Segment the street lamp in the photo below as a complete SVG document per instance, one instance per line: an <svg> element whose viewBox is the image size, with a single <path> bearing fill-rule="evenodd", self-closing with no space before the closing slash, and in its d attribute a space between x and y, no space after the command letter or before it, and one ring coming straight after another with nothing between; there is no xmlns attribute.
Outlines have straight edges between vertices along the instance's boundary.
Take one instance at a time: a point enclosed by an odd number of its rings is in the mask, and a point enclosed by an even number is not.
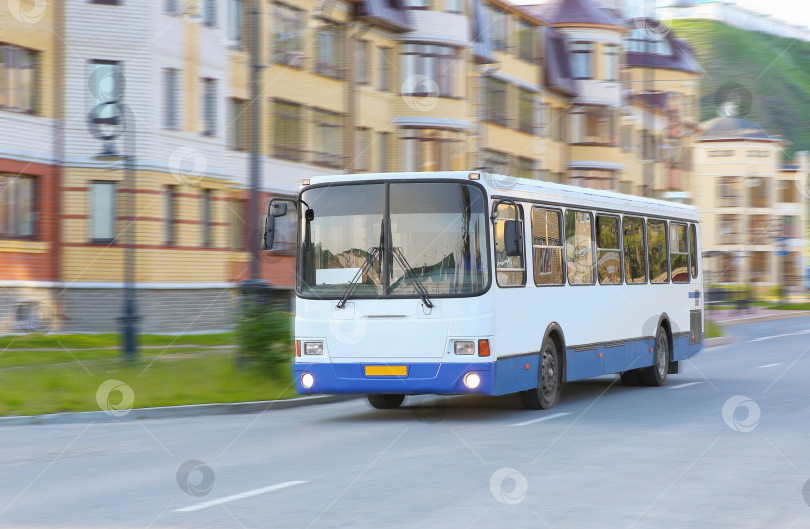
<svg viewBox="0 0 810 529"><path fill-rule="evenodd" d="M120 317L124 358L129 361L135 360L137 352L137 323L140 317L137 312L135 280L136 254L135 250L136 238L136 217L134 204L135 194L135 171L136 141L134 123L130 110L123 102L114 100L100 103L93 108L88 117L88 123L91 135L104 142L102 152L94 158L100 161L124 161L125 203L125 217L130 224L124 229L124 275L123 298L123 315ZM113 141L123 135L124 154L120 155L116 152Z"/></svg>

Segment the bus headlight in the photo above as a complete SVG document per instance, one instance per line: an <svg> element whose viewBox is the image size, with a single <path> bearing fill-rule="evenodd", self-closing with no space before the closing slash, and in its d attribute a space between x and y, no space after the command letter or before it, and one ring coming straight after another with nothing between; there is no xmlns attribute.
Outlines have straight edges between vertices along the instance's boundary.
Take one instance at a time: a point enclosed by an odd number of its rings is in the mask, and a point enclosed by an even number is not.
<svg viewBox="0 0 810 529"><path fill-rule="evenodd" d="M301 377L301 383L303 387L308 389L312 387L314 384L314 378L312 374L308 373L304 373Z"/></svg>
<svg viewBox="0 0 810 529"><path fill-rule="evenodd" d="M480 377L477 373L471 372L465 375L464 379L464 383L467 388L471 389L475 389L479 387L481 381Z"/></svg>
<svg viewBox="0 0 810 529"><path fill-rule="evenodd" d="M472 341L454 341L454 351L456 355L475 355L475 343Z"/></svg>
<svg viewBox="0 0 810 529"><path fill-rule="evenodd" d="M304 355L323 355L323 342L305 342L304 347Z"/></svg>

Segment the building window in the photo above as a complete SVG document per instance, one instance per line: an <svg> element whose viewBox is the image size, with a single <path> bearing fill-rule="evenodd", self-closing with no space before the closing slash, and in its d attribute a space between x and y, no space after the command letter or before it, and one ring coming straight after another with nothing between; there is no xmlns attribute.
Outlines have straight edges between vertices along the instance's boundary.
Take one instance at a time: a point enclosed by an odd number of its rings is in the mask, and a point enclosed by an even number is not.
<svg viewBox="0 0 810 529"><path fill-rule="evenodd" d="M646 266L646 259L644 235L644 221L640 218L626 216L622 218L622 233L625 273L625 280L626 284L646 283L647 279Z"/></svg>
<svg viewBox="0 0 810 529"><path fill-rule="evenodd" d="M273 62L296 67L302 67L306 20L304 11L281 3L275 3L274 8Z"/></svg>
<svg viewBox="0 0 810 529"><path fill-rule="evenodd" d="M297 161L301 161L303 152L302 139L302 107L297 104L276 100L272 102L274 123L273 130L274 145L273 150L274 156L281 158Z"/></svg>
<svg viewBox="0 0 810 529"><path fill-rule="evenodd" d="M176 130L180 130L180 120L179 116L180 104L179 100L180 94L180 73L179 69L169 68L163 70L163 126L165 129Z"/></svg>
<svg viewBox="0 0 810 529"><path fill-rule="evenodd" d="M534 179L536 175L534 159L522 157L515 157L514 164L515 169L514 174L516 177L521 178Z"/></svg>
<svg viewBox="0 0 810 529"><path fill-rule="evenodd" d="M200 0L200 14L203 24L210 27L216 26L217 22L217 0Z"/></svg>
<svg viewBox="0 0 810 529"><path fill-rule="evenodd" d="M0 44L0 109L11 110L33 113L37 111L37 101L39 85L37 74L37 64L38 52L15 46Z"/></svg>
<svg viewBox="0 0 810 529"><path fill-rule="evenodd" d="M687 233L687 224L671 223L670 244L671 260L670 264L673 283L689 283L688 261L689 257L689 251Z"/></svg>
<svg viewBox="0 0 810 529"><path fill-rule="evenodd" d="M250 114L247 109L247 100L232 98L229 101L229 115L227 137L228 148L239 151L244 151L248 149L249 129L251 119Z"/></svg>
<svg viewBox="0 0 810 529"><path fill-rule="evenodd" d="M420 44L404 44L401 59L402 94L429 97L454 97L457 91L456 83L458 68L458 55L455 48L448 46Z"/></svg>
<svg viewBox="0 0 810 529"><path fill-rule="evenodd" d="M91 197L90 236L93 242L109 242L115 240L116 202L116 183L111 181L93 181L91 184Z"/></svg>
<svg viewBox="0 0 810 529"><path fill-rule="evenodd" d="M740 179L735 177L720 177L717 182L717 191L718 207L738 207L742 206L742 196L740 183Z"/></svg>
<svg viewBox="0 0 810 529"><path fill-rule="evenodd" d="M606 44L604 47L604 54L605 64L604 80L614 82L619 80L619 61L620 57L619 46L612 44Z"/></svg>
<svg viewBox="0 0 810 529"><path fill-rule="evenodd" d="M357 128L355 134L355 158L353 170L361 171L371 171L371 129L367 128Z"/></svg>
<svg viewBox="0 0 810 529"><path fill-rule="evenodd" d="M670 56L674 53L665 32L660 32L654 31L645 27L646 28L638 28L634 29L626 40L626 48L628 52L635 53L653 55L663 55Z"/></svg>
<svg viewBox="0 0 810 529"><path fill-rule="evenodd" d="M89 63L89 74L88 87L90 94L90 106L88 110L92 110L102 103L119 100L122 95L123 83L123 75L121 63L116 61L98 60L94 60ZM112 105L107 105L101 109L99 114L94 116L99 123L113 118L116 112Z"/></svg>
<svg viewBox="0 0 810 529"><path fill-rule="evenodd" d="M248 233L245 219L247 215L247 200L237 199L231 199L229 203L230 219L229 223L230 231L230 248L234 251L243 251L249 249Z"/></svg>
<svg viewBox="0 0 810 529"><path fill-rule="evenodd" d="M164 12L168 14L177 15L181 14L181 0L164 0Z"/></svg>
<svg viewBox="0 0 810 529"><path fill-rule="evenodd" d="M489 149L484 151L484 167L497 174L509 174L509 156L505 153Z"/></svg>
<svg viewBox="0 0 810 529"><path fill-rule="evenodd" d="M313 117L313 130L314 139L313 148L313 158L312 162L317 165L335 168L340 168L342 165L342 147L343 139L342 128L343 120L342 116L336 113L318 109L313 109L312 113Z"/></svg>
<svg viewBox="0 0 810 529"><path fill-rule="evenodd" d="M591 213L581 211L567 210L565 216L566 254L568 284L591 284L595 283L593 252L593 234Z"/></svg>
<svg viewBox="0 0 810 529"><path fill-rule="evenodd" d="M551 107L550 121L548 125L550 132L550 136L552 140L560 142L565 141L566 135L566 128L565 126L567 122L566 109L564 108L559 108Z"/></svg>
<svg viewBox="0 0 810 529"><path fill-rule="evenodd" d="M489 6L486 10L488 15L490 36L493 47L496 51L507 51L509 46L508 37L508 31L509 15L504 12L503 8L493 6Z"/></svg>
<svg viewBox="0 0 810 529"><path fill-rule="evenodd" d="M31 237L35 235L36 204L36 187L34 178L13 175L0 175L0 237Z"/></svg>
<svg viewBox="0 0 810 529"><path fill-rule="evenodd" d="M561 225L561 213L556 210L532 207L532 240L534 271L534 281L537 286L550 285L559 285L564 284L562 252Z"/></svg>
<svg viewBox="0 0 810 529"><path fill-rule="evenodd" d="M619 236L619 218L613 216L597 215L596 222L597 260L597 273L600 284L621 284L622 278L621 254Z"/></svg>
<svg viewBox="0 0 810 529"><path fill-rule="evenodd" d="M167 185L164 190L164 232L165 244L168 246L173 246L177 244L177 238L175 229L176 225L177 206L176 201L176 192L177 186L173 185Z"/></svg>
<svg viewBox="0 0 810 529"><path fill-rule="evenodd" d="M530 134L533 134L535 130L535 122L534 93L526 89L518 88L518 129L523 132Z"/></svg>
<svg viewBox="0 0 810 529"><path fill-rule="evenodd" d="M791 203L800 202L798 197L797 186L796 182L789 180L783 180L779 182L779 201L785 203Z"/></svg>
<svg viewBox="0 0 810 529"><path fill-rule="evenodd" d="M658 220L649 220L647 223L647 237L648 259L650 270L651 283L669 283L668 257L668 248L667 225L666 221Z"/></svg>
<svg viewBox="0 0 810 529"><path fill-rule="evenodd" d="M377 86L380 91L391 91L391 79L393 63L393 50L390 48L381 47L376 49L378 68L378 73Z"/></svg>
<svg viewBox="0 0 810 529"><path fill-rule="evenodd" d="M213 225L213 190L209 189L203 189L201 196L201 242L203 247L214 247L212 223Z"/></svg>
<svg viewBox="0 0 810 529"><path fill-rule="evenodd" d="M237 44L237 46L241 46L243 38L243 0L228 0L228 39Z"/></svg>
<svg viewBox="0 0 810 529"><path fill-rule="evenodd" d="M430 5L430 0L403 0L403 5L405 9L423 9L421 10L429 9Z"/></svg>
<svg viewBox="0 0 810 529"><path fill-rule="evenodd" d="M593 43L589 42L574 42L571 44L572 54L571 58L572 70L572 75L574 79L593 79Z"/></svg>
<svg viewBox="0 0 810 529"><path fill-rule="evenodd" d="M423 171L459 170L465 169L464 133L454 131L437 129L410 129L403 129L402 140L402 150L403 170L408 172Z"/></svg>
<svg viewBox="0 0 810 529"><path fill-rule="evenodd" d="M734 150L711 150L708 154L709 157L729 157L734 155Z"/></svg>
<svg viewBox="0 0 810 529"><path fill-rule="evenodd" d="M358 85L367 85L371 83L372 59L372 44L368 41L360 40L355 43L356 54L355 52L355 80Z"/></svg>
<svg viewBox="0 0 810 529"><path fill-rule="evenodd" d="M378 168L379 172L390 172L392 167L391 160L392 150L391 137L392 137L391 133L386 132L378 134Z"/></svg>
<svg viewBox="0 0 810 529"><path fill-rule="evenodd" d="M485 81L486 85L486 94L485 121L497 124L503 126L507 126L507 83L491 77L487 77Z"/></svg>
<svg viewBox="0 0 810 529"><path fill-rule="evenodd" d="M533 62L535 57L535 27L527 22L521 20L518 23L517 35L518 51L518 57L523 60L530 62Z"/></svg>
<svg viewBox="0 0 810 529"><path fill-rule="evenodd" d="M201 102L201 134L208 136L215 136L217 132L217 80L209 78L202 79Z"/></svg>
<svg viewBox="0 0 810 529"><path fill-rule="evenodd" d="M112 5L114 6L121 5L120 0L90 0L91 5L92 4L101 5Z"/></svg>
<svg viewBox="0 0 810 529"><path fill-rule="evenodd" d="M765 215L753 215L749 217L749 227L747 241L748 243L753 245L762 244L767 244L770 242L772 235L772 224L769 216Z"/></svg>
<svg viewBox="0 0 810 529"><path fill-rule="evenodd" d="M342 47L340 41L340 30L338 26L334 24L326 24L319 28L316 37L316 48L317 60L315 70L318 74L338 79L342 79Z"/></svg>
<svg viewBox="0 0 810 529"><path fill-rule="evenodd" d="M614 190L616 185L616 175L615 171L604 169L571 169L569 172L569 185L601 190Z"/></svg>
<svg viewBox="0 0 810 529"><path fill-rule="evenodd" d="M767 178L751 178L747 185L750 185L749 199L749 207L758 208L764 208L771 207L771 201L770 184Z"/></svg>
<svg viewBox="0 0 810 529"><path fill-rule="evenodd" d="M510 204L500 203L497 207L497 222L493 223L494 241L494 249L496 272L496 279L499 286L525 286L525 269L523 243L523 237L518 238L518 246L520 255L512 256L507 255L507 245L513 246L516 241L507 241L505 237L506 233L505 227L508 221L517 220L517 230L520 234L520 228L523 220L522 207Z"/></svg>
<svg viewBox="0 0 810 529"><path fill-rule="evenodd" d="M610 107L589 105L574 106L570 112L571 124L571 144L597 145L614 146L616 142L615 125L615 114Z"/></svg>
<svg viewBox="0 0 810 529"><path fill-rule="evenodd" d="M444 8L445 12L458 14L462 14L462 0L444 0Z"/></svg>
<svg viewBox="0 0 810 529"><path fill-rule="evenodd" d="M739 222L739 217L736 215L720 215L718 228L719 232L719 244L738 244L740 231Z"/></svg>

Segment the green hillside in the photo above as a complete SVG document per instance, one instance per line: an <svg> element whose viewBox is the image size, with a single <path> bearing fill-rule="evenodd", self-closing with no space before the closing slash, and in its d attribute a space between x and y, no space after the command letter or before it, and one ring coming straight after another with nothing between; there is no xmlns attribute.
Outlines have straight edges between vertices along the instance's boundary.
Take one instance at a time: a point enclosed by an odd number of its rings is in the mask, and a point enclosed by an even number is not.
<svg viewBox="0 0 810 529"><path fill-rule="evenodd" d="M786 156L792 156L796 151L810 150L810 43L782 38L762 33L741 30L716 21L691 19L673 21L672 27L675 35L686 40L695 48L698 59L706 72L701 84L701 120L711 119L717 115L715 104L715 92L726 83L738 83L752 94L751 110L746 117L758 123L770 133L781 135L793 143L786 150Z"/></svg>

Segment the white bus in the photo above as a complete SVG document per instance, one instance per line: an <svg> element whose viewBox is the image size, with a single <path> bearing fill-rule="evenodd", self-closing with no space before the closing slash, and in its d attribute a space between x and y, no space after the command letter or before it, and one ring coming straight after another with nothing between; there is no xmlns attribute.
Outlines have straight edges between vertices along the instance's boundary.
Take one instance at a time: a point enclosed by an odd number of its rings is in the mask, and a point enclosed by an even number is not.
<svg viewBox="0 0 810 529"><path fill-rule="evenodd" d="M618 372L624 384L660 386L678 369L678 362L696 354L703 344L703 284L699 255L700 232L696 208L671 202L473 171L469 172L402 173L324 176L304 181L296 200L274 199L269 203L264 245L272 249L279 219L297 224L297 249L294 377L301 394L364 393L375 408L398 407L407 394L520 394L526 408L549 409L559 400L563 383Z"/></svg>

